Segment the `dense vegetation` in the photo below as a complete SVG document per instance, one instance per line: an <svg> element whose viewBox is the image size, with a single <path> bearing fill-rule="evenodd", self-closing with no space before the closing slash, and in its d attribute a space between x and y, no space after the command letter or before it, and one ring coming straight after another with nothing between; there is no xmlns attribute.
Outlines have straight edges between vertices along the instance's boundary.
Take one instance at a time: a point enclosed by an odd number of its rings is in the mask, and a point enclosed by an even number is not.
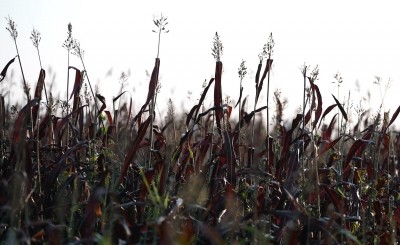
<svg viewBox="0 0 400 245"><path fill-rule="evenodd" d="M222 95L223 45L217 32L213 39L212 53L215 59L215 75L205 86L198 101L189 112L177 112L171 99L168 104L168 112L165 118L156 118L155 109L159 85L158 79L161 63L157 54L149 82L147 98L138 112L132 110L132 100L120 101L125 90L108 102L102 95L93 92L79 42L72 35L72 24L68 25L68 36L63 46L67 51L68 67L75 72L73 90L67 92L67 97L55 99L46 87L45 70L41 69L33 94L25 81L17 44L18 33L14 22L8 17L7 28L15 44L17 55L2 70L0 78L3 83L9 67L18 59L22 74L25 98L22 106L11 106L5 102L6 91L1 91L0 102L0 240L4 244L224 244L394 244L400 239L400 207L399 182L400 135L390 128L399 114L400 108L390 115L379 110L373 117L367 109L360 110L354 124L349 124L349 106L335 97L323 98L317 83L318 67L310 71L306 64L302 68L304 83L302 112L294 116L290 122L281 121L284 107L278 92L273 94L274 107L269 101L270 70L272 66L274 42L272 34L260 55L255 80L254 110L244 111L248 98L242 99L242 87L237 88L240 95L235 106L225 101ZM162 16L154 21L160 45L161 35L167 32L167 18ZM82 70L69 65L69 54L76 54L82 62ZM40 58L40 32L33 30L31 38ZM243 60L238 71L240 82L245 77L247 68ZM257 106L262 92L267 97L267 106ZM213 106L207 107L204 102L207 95L213 97ZM262 111L266 111L267 118L260 117ZM337 75L338 85L342 79ZM323 102L330 105L323 108Z"/></svg>

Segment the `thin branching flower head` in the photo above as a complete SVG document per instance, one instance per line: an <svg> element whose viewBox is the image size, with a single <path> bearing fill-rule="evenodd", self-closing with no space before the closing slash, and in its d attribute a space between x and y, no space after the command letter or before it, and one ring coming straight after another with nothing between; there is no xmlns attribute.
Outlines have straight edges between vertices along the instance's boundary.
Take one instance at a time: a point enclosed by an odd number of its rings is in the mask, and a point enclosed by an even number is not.
<svg viewBox="0 0 400 245"><path fill-rule="evenodd" d="M309 71L310 66L309 66L304 63L303 66L300 67L300 70L304 78L305 77L307 76L307 72Z"/></svg>
<svg viewBox="0 0 400 245"><path fill-rule="evenodd" d="M15 41L16 41L18 34L18 32L16 28L17 25L16 24L9 16L7 19L6 17L7 22L7 26L6 28L9 32L11 36L14 40Z"/></svg>
<svg viewBox="0 0 400 245"><path fill-rule="evenodd" d="M268 56L269 60L271 58L274 51L273 48L274 50L275 43L273 38L272 31L269 36L268 41L265 47L265 51Z"/></svg>
<svg viewBox="0 0 400 245"><path fill-rule="evenodd" d="M317 81L318 79L319 73L319 69L318 65L311 71L310 75L310 79L311 77L312 81Z"/></svg>
<svg viewBox="0 0 400 245"><path fill-rule="evenodd" d="M73 41L73 50L72 54L75 55L82 60L83 60L84 52L84 51L80 46L80 42L75 39Z"/></svg>
<svg viewBox="0 0 400 245"><path fill-rule="evenodd" d="M341 74L342 73L337 72L334 76L334 77L336 81L332 82L335 83L337 83L339 85L343 82L343 78Z"/></svg>
<svg viewBox="0 0 400 245"><path fill-rule="evenodd" d="M30 38L34 46L34 47L38 48L39 44L41 40L41 33L39 31L34 28L32 29L34 30L32 30Z"/></svg>
<svg viewBox="0 0 400 245"><path fill-rule="evenodd" d="M258 55L261 64L263 60L263 59L267 57L269 59L271 59L272 55L274 51L273 49L275 44L272 34L273 33L270 33L267 44L264 44L262 52Z"/></svg>
<svg viewBox="0 0 400 245"><path fill-rule="evenodd" d="M161 14L158 18L158 16L153 16L153 21L155 25L157 28L157 30L151 30L155 33L161 34L162 32L167 33L170 31L165 27L168 25L167 17L166 17Z"/></svg>
<svg viewBox="0 0 400 245"><path fill-rule="evenodd" d="M72 24L70 23L68 25L67 38L65 41L64 40L63 47L69 51L73 49L74 49L75 40L73 39L72 34Z"/></svg>
<svg viewBox="0 0 400 245"><path fill-rule="evenodd" d="M218 34L218 32L216 32L213 41L212 54L214 58L217 62L219 62L221 57L223 53L223 45Z"/></svg>
<svg viewBox="0 0 400 245"><path fill-rule="evenodd" d="M238 69L239 78L242 79L244 78L247 73L247 68L245 64L245 62L243 59L242 61L239 68Z"/></svg>

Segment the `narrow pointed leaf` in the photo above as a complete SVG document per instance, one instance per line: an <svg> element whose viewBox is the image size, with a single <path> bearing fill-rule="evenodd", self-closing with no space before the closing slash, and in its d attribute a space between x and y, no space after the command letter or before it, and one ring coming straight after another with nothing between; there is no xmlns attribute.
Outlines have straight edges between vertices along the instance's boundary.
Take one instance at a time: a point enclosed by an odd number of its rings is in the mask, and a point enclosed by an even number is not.
<svg viewBox="0 0 400 245"><path fill-rule="evenodd" d="M342 114L343 118L347 121L348 121L347 113L345 111L343 107L340 102L336 99L336 98L332 93L332 95L334 99Z"/></svg>

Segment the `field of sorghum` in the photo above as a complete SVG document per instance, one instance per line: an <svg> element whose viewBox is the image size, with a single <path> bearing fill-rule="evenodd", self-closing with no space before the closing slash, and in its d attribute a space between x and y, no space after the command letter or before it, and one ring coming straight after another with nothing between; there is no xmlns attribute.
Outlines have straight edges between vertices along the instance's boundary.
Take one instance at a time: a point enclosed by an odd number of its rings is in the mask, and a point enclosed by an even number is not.
<svg viewBox="0 0 400 245"><path fill-rule="evenodd" d="M334 96L324 99L316 82L320 70L304 65L301 70L304 83L302 112L293 116L290 122L282 122L283 105L278 92L272 95L275 111L266 106L258 106L259 97L264 92L269 106L270 93L269 89L274 43L272 33L260 54L255 81L254 107L250 112L244 109L249 97L242 98L242 87L238 88L240 95L235 106L225 102L222 94L223 44L217 32L213 40L212 53L215 59L215 75L205 86L198 101L189 112L177 112L172 100L168 103L168 111L164 118L157 118L155 111L157 101L160 60L157 54L148 87L147 98L140 110L133 112L132 100L120 101L123 91L110 101L93 91L79 42L72 35L72 25L68 24L68 37L63 46L66 50L68 62L70 53L80 58L82 70L68 64L75 73L72 91L67 91L67 98L53 98L51 91L46 88L46 72L41 68L34 91L26 84L22 65L19 61L25 96L22 106L12 106L5 101L4 90L0 97L0 244L270 244L395 244L400 238L400 209L399 180L400 135L391 128L400 111L400 107L391 115L379 110L373 117L368 109L360 111L354 125L350 124L348 107ZM15 45L17 55L3 68L0 77L4 83L8 68L16 65L20 58L17 43L18 34L14 20L7 18L7 29ZM161 35L167 32L167 18L162 16L154 21L160 45ZM39 56L40 33L34 29L31 38ZM247 68L243 60L238 71L240 82L245 77ZM209 108L203 103L207 95L212 96L214 104ZM267 118L258 117L262 111L266 111Z"/></svg>

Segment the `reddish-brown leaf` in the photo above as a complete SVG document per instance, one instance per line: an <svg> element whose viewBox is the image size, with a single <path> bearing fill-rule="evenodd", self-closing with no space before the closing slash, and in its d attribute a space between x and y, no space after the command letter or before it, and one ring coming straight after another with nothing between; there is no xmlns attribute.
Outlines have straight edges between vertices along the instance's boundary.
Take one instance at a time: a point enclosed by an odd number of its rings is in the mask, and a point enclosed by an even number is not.
<svg viewBox="0 0 400 245"><path fill-rule="evenodd" d="M322 156L325 152L331 149L335 146L337 142L339 142L342 137L341 135L340 137L331 142L327 143L324 144L322 148L321 146L318 151L318 156Z"/></svg>
<svg viewBox="0 0 400 245"><path fill-rule="evenodd" d="M145 108L154 97L156 90L158 82L159 71L160 63L160 59L158 58L156 58L155 65L152 72L151 77L149 84L149 88L147 97L145 105L143 107Z"/></svg>
<svg viewBox="0 0 400 245"><path fill-rule="evenodd" d="M189 127L190 122L192 119L195 120L195 118L193 118L193 114L197 111L198 107L198 105L195 105L195 107L194 105L187 116L186 121L186 127Z"/></svg>
<svg viewBox="0 0 400 245"><path fill-rule="evenodd" d="M30 114L29 112L31 107L36 105L39 103L39 99L35 98L27 103L19 112L17 117L14 123L13 142L15 144L19 143L21 137L25 138L27 136L21 135L22 134L26 133L25 128L28 122L26 121L30 118Z"/></svg>
<svg viewBox="0 0 400 245"><path fill-rule="evenodd" d="M209 89L211 85L214 81L214 78L210 79L210 80L208 84L204 89L199 100L199 102L197 106L197 109L195 114L194 119L197 120L197 116L200 109L203 103Z"/></svg>
<svg viewBox="0 0 400 245"><path fill-rule="evenodd" d="M118 179L117 184L119 185L125 177L128 171L129 167L135 156L139 145L142 141L146 133L148 126L149 126L151 117L147 117L149 118L142 124L141 125L138 131L138 134L128 151L124 160L120 175Z"/></svg>
<svg viewBox="0 0 400 245"><path fill-rule="evenodd" d="M106 102L105 97L99 94L96 94L96 96L102 103L102 105L99 111L98 110L98 115L96 116L100 116L102 112L103 112L106 107Z"/></svg>
<svg viewBox="0 0 400 245"><path fill-rule="evenodd" d="M197 158L195 162L195 169L196 173L199 173L200 171L209 148L210 148L212 141L212 134L210 133L208 133L206 137L200 142L200 147L198 155L197 153Z"/></svg>
<svg viewBox="0 0 400 245"><path fill-rule="evenodd" d="M319 88L316 84L313 83L312 85L312 89L315 91L317 98L318 104L315 113L314 123L313 128L315 128L321 116L322 110L322 97Z"/></svg>
<svg viewBox="0 0 400 245"><path fill-rule="evenodd" d="M74 96L79 96L79 92L81 87L82 77L83 77L81 71L75 67L71 66L68 68L71 69L75 70L76 74L75 75L75 79L74 86L69 99L70 99Z"/></svg>
<svg viewBox="0 0 400 245"><path fill-rule="evenodd" d="M333 105L328 106L325 110L321 118L321 119L318 127L318 129L321 124L326 115L330 113L329 112L337 106L337 104L333 104Z"/></svg>
<svg viewBox="0 0 400 245"><path fill-rule="evenodd" d="M113 121L110 111L105 111L105 113L107 117L109 124L109 125L113 125Z"/></svg>

